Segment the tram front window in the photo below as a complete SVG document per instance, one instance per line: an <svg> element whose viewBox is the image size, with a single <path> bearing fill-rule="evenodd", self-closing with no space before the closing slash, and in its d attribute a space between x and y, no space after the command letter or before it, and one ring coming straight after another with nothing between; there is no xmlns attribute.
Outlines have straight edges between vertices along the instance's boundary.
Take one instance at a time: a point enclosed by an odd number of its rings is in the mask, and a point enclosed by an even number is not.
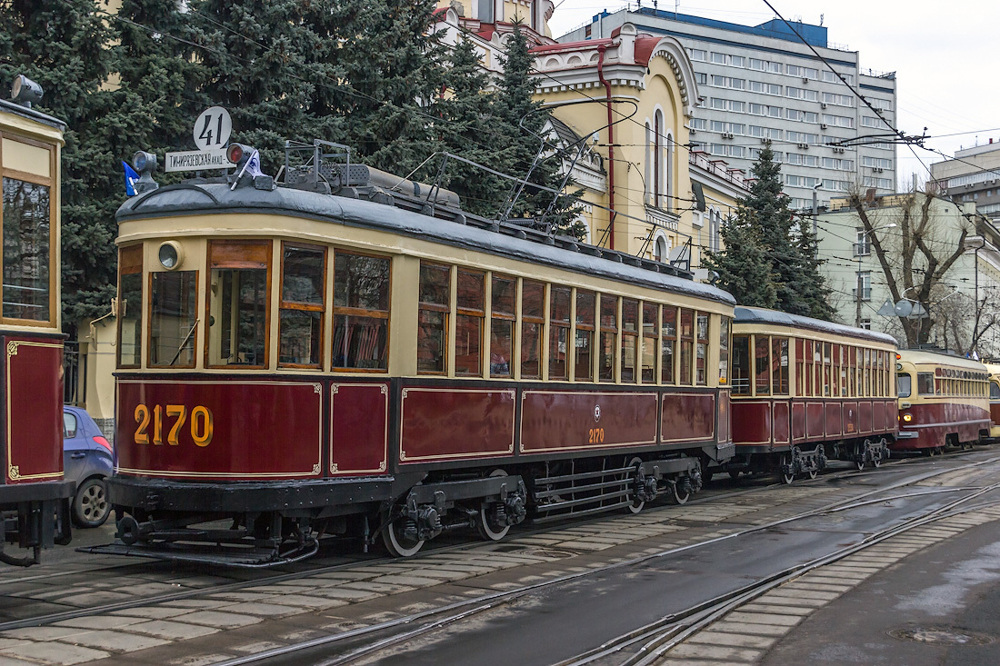
<svg viewBox="0 0 1000 666"><path fill-rule="evenodd" d="M197 272L193 271L153 272L151 279L151 295L152 301L150 325L150 367L194 367L194 343L198 321L195 315L197 296Z"/></svg>
<svg viewBox="0 0 1000 666"><path fill-rule="evenodd" d="M50 200L49 187L11 178L3 178L3 317L36 321L46 321L50 320L49 297L50 225Z"/></svg>
<svg viewBox="0 0 1000 666"><path fill-rule="evenodd" d="M911 396L912 388L912 377L908 374L900 374L897 378L897 393L899 398L908 398Z"/></svg>
<svg viewBox="0 0 1000 666"><path fill-rule="evenodd" d="M208 296L209 315L207 365L215 367L263 368L267 366L269 289L271 241L215 241L210 244L209 254L210 280Z"/></svg>

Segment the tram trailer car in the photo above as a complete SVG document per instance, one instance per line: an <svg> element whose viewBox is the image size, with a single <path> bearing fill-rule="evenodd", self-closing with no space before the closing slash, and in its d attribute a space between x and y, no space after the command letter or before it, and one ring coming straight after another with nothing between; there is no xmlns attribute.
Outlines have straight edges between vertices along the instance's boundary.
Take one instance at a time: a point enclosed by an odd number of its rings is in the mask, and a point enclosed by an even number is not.
<svg viewBox="0 0 1000 666"><path fill-rule="evenodd" d="M897 432L894 369L896 341L888 335L762 308L736 307L733 326L731 401L733 439L737 454L724 466L734 478L742 472L755 473L778 471L785 483L792 483L797 474L815 477L830 457L854 462L860 471L869 463L876 467L891 454L889 447Z"/></svg>
<svg viewBox="0 0 1000 666"><path fill-rule="evenodd" d="M0 398L2 405L0 412L0 469L0 563L24 566L39 563L41 549L70 541L70 505L75 485L63 478L62 404L63 396L62 373L63 338L60 321L60 212L59 202L60 154L65 126L61 121L14 102L0 101L0 164L3 186L2 216L3 254L2 308L0 312ZM19 76L14 91L33 89L34 84ZM5 550L5 545L16 546L17 550Z"/></svg>
<svg viewBox="0 0 1000 666"><path fill-rule="evenodd" d="M1000 439L1000 364L989 363L985 363L989 377L989 400L991 425L989 438L992 442Z"/></svg>
<svg viewBox="0 0 1000 666"><path fill-rule="evenodd" d="M487 539L498 540L527 515L538 521L613 509L637 511L661 492L680 504L701 487L701 468L730 457L728 358L733 298L673 267L536 231L529 226L481 219L460 211L455 194L420 197L428 188L364 167L316 160L310 169L286 166L284 183L276 187L268 177L197 180L145 192L118 210L120 259L117 476L109 482L123 552L196 559L198 543L229 545L212 557L238 564L265 564L309 555L319 534L357 534L369 543L379 536L393 555L409 556L442 530L474 527ZM223 530L208 522L226 518Z"/></svg>
<svg viewBox="0 0 1000 666"><path fill-rule="evenodd" d="M989 437L991 428L990 387L989 372L985 365L977 361L942 352L901 350L897 357L899 412L899 434L893 449L909 451L919 451L929 455L942 452L948 447L966 448Z"/></svg>

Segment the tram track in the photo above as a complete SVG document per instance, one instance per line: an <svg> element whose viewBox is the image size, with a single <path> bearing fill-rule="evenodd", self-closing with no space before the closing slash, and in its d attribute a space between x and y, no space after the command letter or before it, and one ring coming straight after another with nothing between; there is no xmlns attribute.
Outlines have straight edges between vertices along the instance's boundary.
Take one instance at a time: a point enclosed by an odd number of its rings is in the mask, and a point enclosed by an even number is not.
<svg viewBox="0 0 1000 666"><path fill-rule="evenodd" d="M466 600L382 622L249 655L217 662L213 666L236 666L266 662L281 663L304 652L334 650L343 650L342 654L316 662L328 666L337 666L371 658L379 653L472 619L479 615L500 609L534 593L627 567L633 567L658 558L664 558L750 534L778 528L793 522L831 513L864 507L874 503L906 499L911 497L969 491L969 488L930 489L912 493L885 495L895 489L915 484L958 469L979 467L1000 462L999 456L949 469L926 472L824 507L808 511L711 539L557 577L515 589L485 594ZM853 546L802 565L796 566L665 619L652 628L645 628L622 639L629 646L644 638L648 632L664 631L664 623L670 624L669 635L679 635L677 625L683 622L707 621L732 609L725 605L744 604L770 589L811 570L841 559L913 528L940 519L943 508L927 516L922 516L885 530ZM952 508L1000 487L999 483L985 488L974 488L969 495L950 502L945 508ZM565 665L595 663L599 660L588 656L581 660L568 661ZM605 651L613 648L602 645Z"/></svg>

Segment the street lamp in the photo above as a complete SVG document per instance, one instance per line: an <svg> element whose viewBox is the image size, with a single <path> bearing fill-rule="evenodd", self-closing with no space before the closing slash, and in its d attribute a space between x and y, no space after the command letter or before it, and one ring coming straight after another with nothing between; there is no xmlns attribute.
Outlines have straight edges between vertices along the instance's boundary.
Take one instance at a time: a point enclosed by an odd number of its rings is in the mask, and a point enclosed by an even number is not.
<svg viewBox="0 0 1000 666"><path fill-rule="evenodd" d="M873 234L876 230L875 228L858 235L857 250L857 259L858 263L856 297L856 312L855 327L861 328L862 296L862 254L861 252L863 243L869 234ZM896 223L890 223L879 228L884 230L897 227Z"/></svg>

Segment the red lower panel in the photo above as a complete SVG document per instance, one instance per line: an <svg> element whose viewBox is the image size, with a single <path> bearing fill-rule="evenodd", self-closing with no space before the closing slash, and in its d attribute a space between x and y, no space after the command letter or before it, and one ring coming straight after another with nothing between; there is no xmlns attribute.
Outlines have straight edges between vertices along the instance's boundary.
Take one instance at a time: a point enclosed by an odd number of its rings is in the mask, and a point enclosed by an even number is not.
<svg viewBox="0 0 1000 666"><path fill-rule="evenodd" d="M873 432L881 432L885 430L887 426L886 425L885 411L881 402L877 401L873 401L872 411L873 415Z"/></svg>
<svg viewBox="0 0 1000 666"><path fill-rule="evenodd" d="M842 418L842 406L840 401L828 401L825 406L825 435L828 437L839 437L843 431Z"/></svg>
<svg viewBox="0 0 1000 666"><path fill-rule="evenodd" d="M730 426L731 406L731 399L729 391L720 391L719 396L718 423L718 442L723 443L729 441L731 430Z"/></svg>
<svg viewBox="0 0 1000 666"><path fill-rule="evenodd" d="M990 402L990 412L992 423L1000 425L1000 401L995 402Z"/></svg>
<svg viewBox="0 0 1000 666"><path fill-rule="evenodd" d="M806 439L806 405L802 402L796 402L792 404L791 427L792 437L793 441L800 441Z"/></svg>
<svg viewBox="0 0 1000 666"><path fill-rule="evenodd" d="M845 401L843 404L843 417L844 433L845 437L850 438L857 436L859 432L859 409L858 402L852 401Z"/></svg>
<svg viewBox="0 0 1000 666"><path fill-rule="evenodd" d="M515 402L514 389L402 388L400 463L410 462L496 456L512 454L514 449L514 430Z"/></svg>
<svg viewBox="0 0 1000 666"><path fill-rule="evenodd" d="M602 392L548 392L527 390L523 392L520 448L523 453L534 453L547 451L599 449L630 446L651 445L656 443L657 394L652 392L642 393Z"/></svg>
<svg viewBox="0 0 1000 666"><path fill-rule="evenodd" d="M387 460L389 429L389 384L336 384L331 387L331 420L330 473L336 475L356 475L386 472Z"/></svg>
<svg viewBox="0 0 1000 666"><path fill-rule="evenodd" d="M716 414L716 396L712 393L664 393L661 428L661 442L666 443L710 439L714 437Z"/></svg>
<svg viewBox="0 0 1000 666"><path fill-rule="evenodd" d="M766 446L771 444L772 416L770 401L746 401L738 399L733 401L732 406L733 419L732 423L733 433L733 441L736 446Z"/></svg>
<svg viewBox="0 0 1000 666"><path fill-rule="evenodd" d="M807 438L812 439L821 438L825 437L826 428L825 427L825 411L824 403L820 402L806 402L806 432Z"/></svg>
<svg viewBox="0 0 1000 666"><path fill-rule="evenodd" d="M790 440L790 424L789 403L786 401L780 401L776 400L773 405L773 438L775 444L788 444Z"/></svg>
<svg viewBox="0 0 1000 666"><path fill-rule="evenodd" d="M916 432L918 437L896 440L893 449L911 449L934 448L946 446L948 435L955 435L959 442L969 442L979 440L979 432L990 429L989 410L984 401L982 405L953 402L926 403L915 405L900 411L900 415L908 413L913 417L909 423L900 422L900 432Z"/></svg>
<svg viewBox="0 0 1000 666"><path fill-rule="evenodd" d="M321 475L322 439L322 388L318 382L264 381L190 381L118 380L117 446L120 472L165 477L237 479L306 477Z"/></svg>
<svg viewBox="0 0 1000 666"><path fill-rule="evenodd" d="M62 478L63 466L62 402L63 398L62 367L63 343L49 339L15 338L6 335L3 339L6 351L5 403L6 481L15 483Z"/></svg>
<svg viewBox="0 0 1000 666"><path fill-rule="evenodd" d="M874 423L873 406L871 400L859 401L859 434L868 434L872 432Z"/></svg>

